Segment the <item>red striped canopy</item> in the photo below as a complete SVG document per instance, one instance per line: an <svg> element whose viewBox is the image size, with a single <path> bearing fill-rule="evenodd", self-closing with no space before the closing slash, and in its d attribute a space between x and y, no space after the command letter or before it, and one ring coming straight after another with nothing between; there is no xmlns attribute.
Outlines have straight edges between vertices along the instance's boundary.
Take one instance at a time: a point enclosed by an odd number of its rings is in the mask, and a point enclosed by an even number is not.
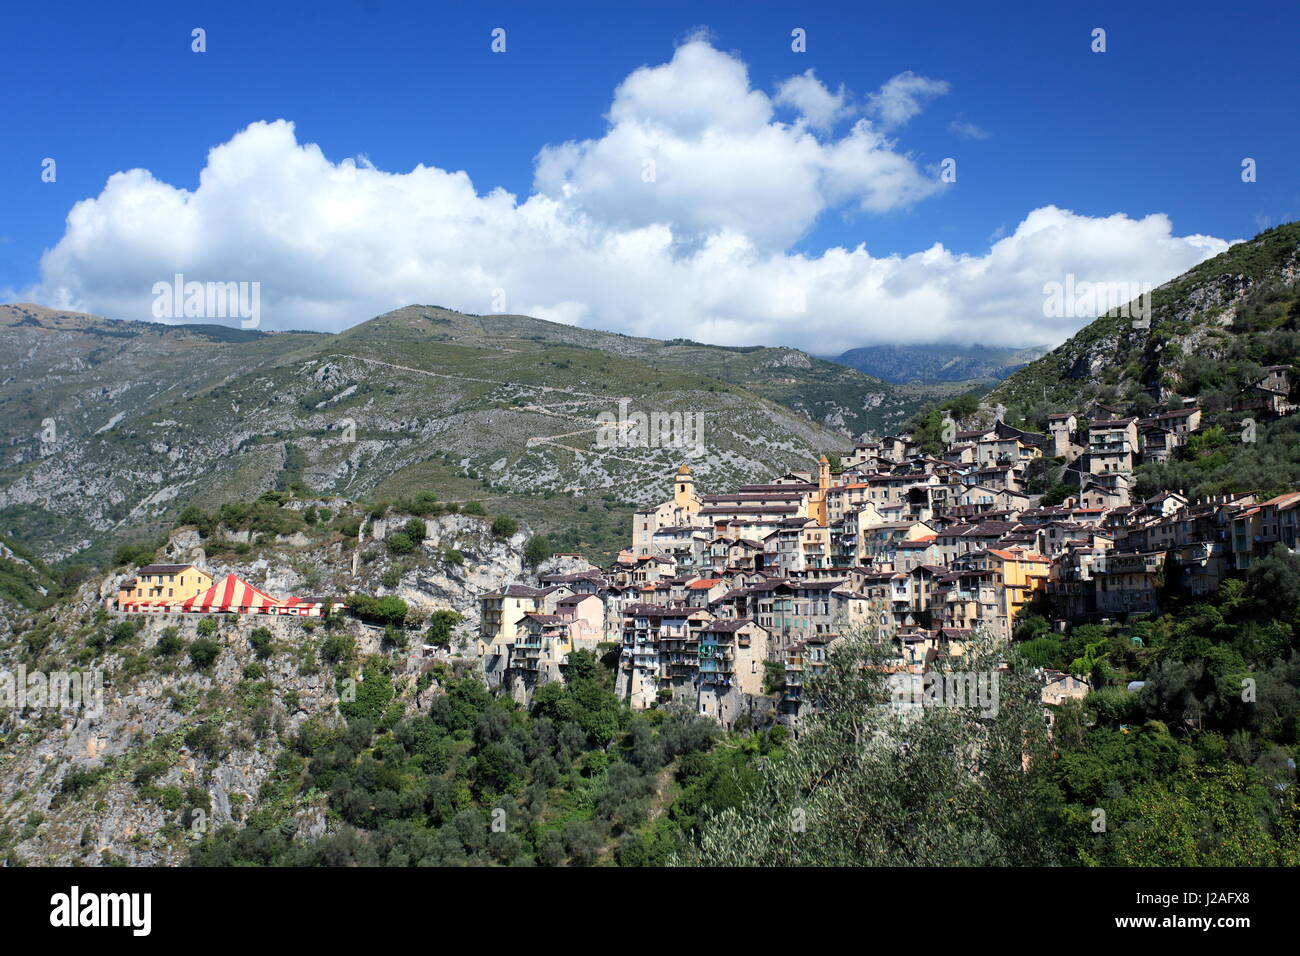
<svg viewBox="0 0 1300 956"><path fill-rule="evenodd" d="M178 602L173 599L134 599L121 603L120 608L124 611L131 611L143 613L148 612L164 612L174 609L179 609Z"/></svg>
<svg viewBox="0 0 1300 956"><path fill-rule="evenodd" d="M281 604L279 600L263 592L231 573L202 594L190 598L179 605L179 610L187 612L208 612L267 613Z"/></svg>
<svg viewBox="0 0 1300 956"><path fill-rule="evenodd" d="M323 616L325 612L325 602L308 600L294 596L290 596L280 603L275 612L282 615L293 615L317 617ZM333 610L340 611L345 609L345 605L340 602L334 602L332 606Z"/></svg>

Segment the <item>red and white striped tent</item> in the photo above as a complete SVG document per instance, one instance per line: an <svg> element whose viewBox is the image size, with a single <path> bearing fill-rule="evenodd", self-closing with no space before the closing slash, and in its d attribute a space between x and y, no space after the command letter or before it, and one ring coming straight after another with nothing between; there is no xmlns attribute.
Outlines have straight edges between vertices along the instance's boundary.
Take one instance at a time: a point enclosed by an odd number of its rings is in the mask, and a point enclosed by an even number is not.
<svg viewBox="0 0 1300 956"><path fill-rule="evenodd" d="M174 610L179 610L177 599L141 599L128 600L121 603L120 608L123 612L142 613L151 613L168 612Z"/></svg>
<svg viewBox="0 0 1300 956"><path fill-rule="evenodd" d="M231 573L203 593L181 602L176 609L185 612L208 613L212 612L253 613L265 614L274 613L282 602L249 584Z"/></svg>
<svg viewBox="0 0 1300 956"><path fill-rule="evenodd" d="M292 615L318 617L324 613L324 601L313 601L292 596L283 601L276 609L276 613L283 615ZM335 603L333 609L338 610L343 609L343 604Z"/></svg>

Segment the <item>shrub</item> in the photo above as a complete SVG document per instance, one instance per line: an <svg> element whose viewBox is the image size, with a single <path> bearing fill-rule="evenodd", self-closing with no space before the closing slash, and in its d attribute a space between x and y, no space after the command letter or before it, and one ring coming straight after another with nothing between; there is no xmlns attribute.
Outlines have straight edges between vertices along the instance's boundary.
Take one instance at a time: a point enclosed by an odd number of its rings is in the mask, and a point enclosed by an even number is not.
<svg viewBox="0 0 1300 956"><path fill-rule="evenodd" d="M206 617L197 624L197 633L204 637L210 637L216 633L218 628L217 621L211 617Z"/></svg>
<svg viewBox="0 0 1300 956"><path fill-rule="evenodd" d="M496 517L492 524L492 531L493 535L499 538L507 538L515 534L518 530L518 524L515 519L504 515Z"/></svg>
<svg viewBox="0 0 1300 956"><path fill-rule="evenodd" d="M138 541L123 545L117 549L114 560L115 566L132 565L143 565L152 562L157 549L156 545L148 542Z"/></svg>
<svg viewBox="0 0 1300 956"><path fill-rule="evenodd" d="M211 758L219 757L225 749L225 743L218 726L212 723L204 723L188 731L184 738L186 745L192 750Z"/></svg>
<svg viewBox="0 0 1300 956"><path fill-rule="evenodd" d="M396 554L410 554L414 549L415 545L411 538L404 532L399 532L392 535L387 538L387 544L390 551Z"/></svg>
<svg viewBox="0 0 1300 956"><path fill-rule="evenodd" d="M486 516L486 511L481 503L474 500L466 502L460 509L461 513L471 515L482 516Z"/></svg>
<svg viewBox="0 0 1300 956"><path fill-rule="evenodd" d="M405 620L408 608L406 602L393 594L377 599L371 596L354 593L347 598L346 603L356 616L383 624L399 624Z"/></svg>
<svg viewBox="0 0 1300 956"><path fill-rule="evenodd" d="M171 657L177 655L184 647L184 641L180 638L178 629L173 626L164 629L154 649L155 654L161 657Z"/></svg>
<svg viewBox="0 0 1300 956"><path fill-rule="evenodd" d="M355 643L353 638L350 634L336 633L325 638L320 647L320 657L328 663L335 664L350 660L355 650Z"/></svg>
<svg viewBox="0 0 1300 956"><path fill-rule="evenodd" d="M259 659L264 660L272 654L274 644L270 630L265 627L258 627L250 634L249 642L255 654Z"/></svg>
<svg viewBox="0 0 1300 956"><path fill-rule="evenodd" d="M423 542L427 535L427 525L423 520L417 517L409 519L404 528L404 532L411 541L415 543Z"/></svg>
<svg viewBox="0 0 1300 956"><path fill-rule="evenodd" d="M194 667L199 670L205 670L211 667L221 653L221 646L218 642L207 637L201 637L190 643L188 650L190 659Z"/></svg>

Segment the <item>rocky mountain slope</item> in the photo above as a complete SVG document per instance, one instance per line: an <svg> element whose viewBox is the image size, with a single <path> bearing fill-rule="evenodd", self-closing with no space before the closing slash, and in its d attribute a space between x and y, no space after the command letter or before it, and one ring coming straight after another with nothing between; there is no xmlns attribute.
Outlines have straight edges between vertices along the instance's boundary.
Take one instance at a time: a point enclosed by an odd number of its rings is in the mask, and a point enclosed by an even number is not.
<svg viewBox="0 0 1300 956"><path fill-rule="evenodd" d="M0 307L0 344L6 357L0 387L0 533L27 544L42 558L99 560L117 543L161 530L188 503L210 507L296 484L354 499L394 497L434 485L460 497L511 502L542 531L572 524L583 501L642 503L663 498L665 476L687 459L706 491L760 478L784 468L806 467L820 452L843 445L845 433L897 423L925 399L790 349L734 350L613 335L517 316L469 316L434 307L407 307L334 335L299 333L266 334L229 328L114 321L20 305ZM596 447L597 415L635 412L703 415L703 447ZM537 505L545 494L565 498L566 507Z"/></svg>
<svg viewBox="0 0 1300 956"><path fill-rule="evenodd" d="M1009 377L991 392L988 399L1022 411L1036 406L1077 409L1090 400L1131 401L1146 390L1155 398L1162 392L1201 398L1211 411L1223 409L1262 365L1294 363L1300 355L1296 336L1300 323L1293 309L1300 275L1300 222L1275 227L1202 263L1153 291L1149 328L1114 311L1096 319L1058 347Z"/></svg>
<svg viewBox="0 0 1300 956"><path fill-rule="evenodd" d="M5 709L0 715L0 857L15 863L73 865L115 864L152 865L183 863L195 838L224 824L272 814L290 823L299 839L312 840L331 828L325 795L287 793L276 785L299 757L288 747L292 738L342 727L350 705L346 679L359 680L350 696L370 707L382 685L384 710L395 715L426 711L443 678L470 666L459 660L477 625L477 594L530 576L523 555L528 530L503 537L482 517L455 514L427 515L424 536L409 553L395 554L389 540L408 526L409 516L393 512L374 520L335 502L330 521L279 536L217 525L203 535L193 526L176 530L155 557L165 561L204 561L216 578L229 571L278 596L292 594L401 596L420 611L389 628L349 618L327 624L313 619L252 615L121 615L105 613L104 605L131 567L84 584L69 599L19 620L15 633L0 643L0 673L102 673L103 707ZM428 614L442 608L463 616L431 658L420 655ZM211 660L200 653L205 641L216 642ZM322 508L323 502L293 502L295 508ZM203 621L218 624L214 633L205 635ZM364 520L354 538L350 524Z"/></svg>

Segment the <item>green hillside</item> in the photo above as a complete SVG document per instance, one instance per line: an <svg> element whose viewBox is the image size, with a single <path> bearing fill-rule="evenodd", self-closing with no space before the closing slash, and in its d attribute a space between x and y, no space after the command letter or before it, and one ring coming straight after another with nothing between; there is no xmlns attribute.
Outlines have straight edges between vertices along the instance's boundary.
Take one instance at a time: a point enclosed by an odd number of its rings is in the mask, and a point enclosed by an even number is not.
<svg viewBox="0 0 1300 956"><path fill-rule="evenodd" d="M1296 354L1297 322L1293 308L1300 257L1300 221L1273 228L1233 247L1154 290L1150 328L1133 328L1134 321L1112 312L1094 320L1061 345L1009 377L990 394L990 399L1022 411L1041 411L1037 406L1076 408L1091 400L1138 401L1139 392L1161 386L1189 397L1206 397L1214 406L1227 407L1227 393L1241 387L1257 366L1276 363Z"/></svg>

